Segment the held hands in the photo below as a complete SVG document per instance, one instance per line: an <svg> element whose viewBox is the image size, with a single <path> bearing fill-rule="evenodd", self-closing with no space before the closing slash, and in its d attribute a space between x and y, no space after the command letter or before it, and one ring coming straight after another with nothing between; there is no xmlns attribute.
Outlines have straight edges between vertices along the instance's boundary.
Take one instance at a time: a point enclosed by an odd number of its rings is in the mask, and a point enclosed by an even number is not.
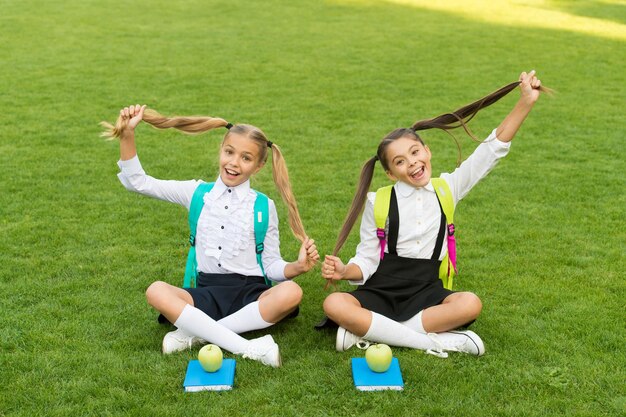
<svg viewBox="0 0 626 417"><path fill-rule="evenodd" d="M521 94L521 99L526 101L529 104L534 104L538 99L540 94L541 82L536 76L535 70L533 70L528 73L524 72L521 73L519 79L521 82L520 86Z"/></svg>
<svg viewBox="0 0 626 417"><path fill-rule="evenodd" d="M303 273L307 272L313 268L320 258L319 254L316 247L314 240L307 237L305 241L302 244L299 253L298 260L297 262Z"/></svg>

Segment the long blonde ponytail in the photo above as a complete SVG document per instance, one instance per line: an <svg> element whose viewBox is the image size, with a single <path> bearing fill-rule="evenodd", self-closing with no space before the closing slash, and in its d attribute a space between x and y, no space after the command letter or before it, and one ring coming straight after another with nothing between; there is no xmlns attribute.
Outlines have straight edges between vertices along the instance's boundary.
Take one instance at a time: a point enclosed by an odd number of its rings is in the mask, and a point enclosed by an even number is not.
<svg viewBox="0 0 626 417"><path fill-rule="evenodd" d="M164 116L152 109L145 109L142 120L156 128L162 129L173 128L188 134L199 134L215 128L223 127L227 127L229 123L225 119L206 116L178 116L168 117ZM127 126L129 120L119 116L114 125L107 122L100 123L105 129L101 136L111 139L119 138Z"/></svg>
<svg viewBox="0 0 626 417"><path fill-rule="evenodd" d="M288 210L289 225L296 238L302 242L306 240L307 236L301 219L294 194L293 194L289 178L288 170L280 148L275 144L271 144L272 154L273 178L276 186L281 195L283 200L287 206Z"/></svg>
<svg viewBox="0 0 626 417"><path fill-rule="evenodd" d="M261 149L260 158L264 163L268 156L268 148L272 150L272 162L274 182L283 200L287 206L289 223L291 229L296 238L302 242L306 240L307 236L298 210L297 203L290 184L288 170L280 148L268 140L265 134L257 127L246 124L239 124L233 125L221 118L202 116L182 116L166 117L151 109L145 109L142 120L155 127L161 129L173 128L189 134L198 134L215 128L224 127L230 129L225 138L232 133L246 136L257 143ZM107 122L100 122L105 129L102 136L112 139L120 137L127 126L128 120L119 116L114 126Z"/></svg>
<svg viewBox="0 0 626 417"><path fill-rule="evenodd" d="M256 142L260 149L260 161L265 162L268 157L268 149L271 149L272 155L272 166L273 178L275 185L279 192L288 209L288 217L289 225L296 238L302 242L306 240L307 236L300 216L296 200L291 187L287 166L281 151L279 147L268 140L264 132L254 126L246 124L236 124L230 129L228 134L239 134L247 137Z"/></svg>

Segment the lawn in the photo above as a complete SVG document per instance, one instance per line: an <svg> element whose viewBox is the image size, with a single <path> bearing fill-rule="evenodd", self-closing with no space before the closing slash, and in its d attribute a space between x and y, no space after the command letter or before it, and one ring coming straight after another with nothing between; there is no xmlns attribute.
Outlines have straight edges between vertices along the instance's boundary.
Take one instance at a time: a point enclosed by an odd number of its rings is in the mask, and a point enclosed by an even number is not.
<svg viewBox="0 0 626 417"><path fill-rule="evenodd" d="M56 2L2 0L0 22L0 292L0 415L216 415L320 416L329 415L581 416L626 415L625 208L624 101L626 90L626 2L618 0L449 1L394 0L271 1L68 1ZM483 314L471 328L483 337L488 352L481 359L453 353L447 360L396 347L406 385L404 392L360 393L352 386L349 360L361 351L334 352L334 333L314 330L326 292L318 269L296 279L305 293L299 317L269 329L281 348L285 366L276 370L242 358L237 361L236 388L232 392L185 394L182 389L185 367L199 349L167 356L160 354L161 337L170 329L159 324L143 293L152 280L182 283L188 236L185 209L126 192L117 179L118 145L100 138L100 120L114 120L121 106L143 102L165 114L209 115L259 126L283 149L306 229L323 253L330 253L353 194L360 167L388 131L457 108L516 79L521 71L533 69L558 95L541 98L513 143L510 155L456 207L460 270L454 289L475 292L483 299ZM222 130L193 137L140 125L137 134L138 153L148 174L166 179L215 178ZM266 167L253 180L253 186L278 202L283 257L293 261L300 245L288 230L286 211ZM444 133L427 132L423 135L433 152L434 172L448 172L455 167L456 146ZM478 115L470 127L484 138L514 106L516 92ZM353 253L359 236L356 229L340 254L346 261ZM459 132L465 158L477 144ZM379 168L371 189L389 183Z"/></svg>

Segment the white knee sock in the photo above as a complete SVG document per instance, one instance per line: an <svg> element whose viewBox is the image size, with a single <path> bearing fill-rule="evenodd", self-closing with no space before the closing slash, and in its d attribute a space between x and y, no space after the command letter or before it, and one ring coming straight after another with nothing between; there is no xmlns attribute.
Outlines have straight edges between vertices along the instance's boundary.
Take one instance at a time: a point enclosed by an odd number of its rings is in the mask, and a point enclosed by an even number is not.
<svg viewBox="0 0 626 417"><path fill-rule="evenodd" d="M217 323L225 327L238 334L254 330L258 330L266 328L274 324L266 321L262 318L259 307L259 302L257 301L245 306L239 310L232 314L219 320Z"/></svg>
<svg viewBox="0 0 626 417"><path fill-rule="evenodd" d="M439 347L428 335L416 332L400 323L372 311L372 319L370 327L363 338L370 341L384 343L395 346L406 347L423 350L437 350Z"/></svg>
<svg viewBox="0 0 626 417"><path fill-rule="evenodd" d="M200 310L188 304L187 304L174 324L178 328L189 334L199 337L211 343L213 343L230 352L237 354L244 352L248 346L250 342L218 323Z"/></svg>
<svg viewBox="0 0 626 417"><path fill-rule="evenodd" d="M422 316L423 310L421 311L411 318L405 321L401 322L400 323L420 333L426 334L427 333L424 329L422 321Z"/></svg>

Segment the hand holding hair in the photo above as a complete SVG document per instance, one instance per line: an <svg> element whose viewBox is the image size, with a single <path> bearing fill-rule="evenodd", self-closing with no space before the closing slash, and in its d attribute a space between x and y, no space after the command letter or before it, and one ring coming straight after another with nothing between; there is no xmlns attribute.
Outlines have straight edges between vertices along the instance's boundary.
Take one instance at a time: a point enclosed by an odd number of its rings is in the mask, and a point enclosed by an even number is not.
<svg viewBox="0 0 626 417"><path fill-rule="evenodd" d="M326 255L322 267L322 275L325 279L334 281L343 279L346 271L346 265L344 265L340 258L330 255Z"/></svg>
<svg viewBox="0 0 626 417"><path fill-rule="evenodd" d="M198 134L216 128L231 126L227 121L221 118L206 116L179 116L167 117L162 115L156 111L137 104L126 107L120 111L120 114L114 125L104 121L99 124L106 129L101 136L111 139L118 138L128 129L134 130L138 123L142 120L156 128L162 129L173 128L189 134Z"/></svg>
<svg viewBox="0 0 626 417"><path fill-rule="evenodd" d="M307 237L302 244L299 252L298 263L303 267L303 272L307 272L313 268L316 264L319 261L320 257L313 239Z"/></svg>
<svg viewBox="0 0 626 417"><path fill-rule="evenodd" d="M456 144L458 152L457 167L462 163L461 144L451 131L458 128L463 129L467 135L477 142L482 142L469 129L468 124L476 115L479 111L495 103L519 86L522 96L511 113L504 120L497 129L497 137L500 141L507 142L511 140L537 100L540 92L552 94L553 90L543 86L533 70L529 73L522 72L518 81L512 82L485 96L471 103L450 112L444 113L432 118L420 120L414 123L408 128L399 128L392 131L379 143L376 155L364 163L355 195L336 242L332 255L337 255L346 241L354 224L364 207L368 191L372 181L376 162L379 161L384 169L387 170L387 162L384 157L384 148L392 141L407 135L421 141L420 132L431 129L439 129L449 134ZM333 273L326 274L323 269L323 277L330 280Z"/></svg>
<svg viewBox="0 0 626 417"><path fill-rule="evenodd" d="M134 106L131 105L120 110L120 117L124 123L125 127L123 130L128 129L134 130L141 121L143 117L144 112L147 106L138 104Z"/></svg>
<svg viewBox="0 0 626 417"><path fill-rule="evenodd" d="M541 85L541 81L537 78L535 70L531 70L529 73L523 72L520 75L519 80L520 82L521 98L527 100L528 104L534 104L537 100L539 98L540 92L542 89Z"/></svg>
<svg viewBox="0 0 626 417"><path fill-rule="evenodd" d="M347 269L346 265L344 265L340 258L332 255L326 255L323 263L321 268L322 276L326 281L324 288L325 291L332 287L333 290L337 290L337 281L343 280Z"/></svg>

